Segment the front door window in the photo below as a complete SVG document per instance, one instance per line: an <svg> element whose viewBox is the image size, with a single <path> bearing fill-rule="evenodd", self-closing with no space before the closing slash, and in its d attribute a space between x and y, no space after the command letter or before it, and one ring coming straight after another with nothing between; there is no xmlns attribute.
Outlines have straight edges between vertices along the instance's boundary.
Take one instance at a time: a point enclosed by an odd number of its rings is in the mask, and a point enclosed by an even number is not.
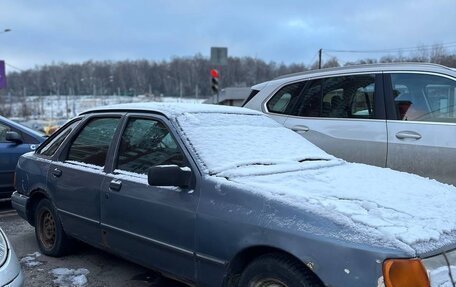
<svg viewBox="0 0 456 287"><path fill-rule="evenodd" d="M456 81L439 76L423 74L402 73L400 74L391 74L392 85L394 100L398 120L411 121L448 122L456 122L455 96L456 94Z"/></svg>
<svg viewBox="0 0 456 287"><path fill-rule="evenodd" d="M151 167L161 165L175 165L182 166L184 157L173 137L169 130L159 121L149 119L133 118L129 120L121 139L117 165L117 169L142 174L147 174L147 170Z"/></svg>

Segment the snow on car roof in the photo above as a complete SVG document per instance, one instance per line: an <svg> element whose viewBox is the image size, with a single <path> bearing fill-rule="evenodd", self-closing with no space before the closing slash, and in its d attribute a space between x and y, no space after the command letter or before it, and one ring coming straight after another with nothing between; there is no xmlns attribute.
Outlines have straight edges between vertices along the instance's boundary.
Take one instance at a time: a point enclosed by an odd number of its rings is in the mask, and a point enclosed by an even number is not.
<svg viewBox="0 0 456 287"><path fill-rule="evenodd" d="M157 112L163 114L168 118L172 118L184 113L218 113L241 114L261 114L260 112L244 108L209 104L195 104L171 103L143 102L145 103L138 103L122 104L112 105L90 109L81 113L81 115L96 112L123 111L138 111Z"/></svg>

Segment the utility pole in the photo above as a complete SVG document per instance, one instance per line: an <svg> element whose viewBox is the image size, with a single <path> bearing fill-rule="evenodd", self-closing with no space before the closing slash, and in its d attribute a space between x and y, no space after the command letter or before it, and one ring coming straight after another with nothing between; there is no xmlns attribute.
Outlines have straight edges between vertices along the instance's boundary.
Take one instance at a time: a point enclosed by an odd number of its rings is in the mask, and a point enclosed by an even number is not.
<svg viewBox="0 0 456 287"><path fill-rule="evenodd" d="M318 69L321 69L322 59L322 49L319 49L318 53L319 55L319 60Z"/></svg>

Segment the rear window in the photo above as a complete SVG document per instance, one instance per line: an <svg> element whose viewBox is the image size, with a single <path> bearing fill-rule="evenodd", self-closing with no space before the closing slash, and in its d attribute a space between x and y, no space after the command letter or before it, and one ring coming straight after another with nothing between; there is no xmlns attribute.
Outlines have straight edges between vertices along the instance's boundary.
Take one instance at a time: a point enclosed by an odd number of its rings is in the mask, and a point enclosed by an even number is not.
<svg viewBox="0 0 456 287"><path fill-rule="evenodd" d="M256 94L260 91L258 90L252 89L249 95L245 101L243 102L242 107L244 107Z"/></svg>
<svg viewBox="0 0 456 287"><path fill-rule="evenodd" d="M270 112L282 114L292 114L294 108L299 99L299 98L303 85L302 81L301 83L296 83L288 85L282 88L268 101L267 106L268 111Z"/></svg>

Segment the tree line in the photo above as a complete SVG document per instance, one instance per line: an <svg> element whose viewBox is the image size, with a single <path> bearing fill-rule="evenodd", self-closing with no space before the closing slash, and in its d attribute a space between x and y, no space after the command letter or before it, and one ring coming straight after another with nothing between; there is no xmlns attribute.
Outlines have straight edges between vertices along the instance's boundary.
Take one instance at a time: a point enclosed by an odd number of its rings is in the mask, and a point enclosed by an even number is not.
<svg viewBox="0 0 456 287"><path fill-rule="evenodd" d="M27 70L10 72L7 76L7 89L0 90L0 95L10 95L16 98L37 95L131 95L148 94L156 96L206 98L212 95L209 70L216 67L220 72L220 84L221 88L234 86L243 87L266 81L281 75L318 68L318 62L307 65L301 63L289 64L270 62L250 57L228 57L228 65L219 67L212 65L209 59L200 55L192 57L177 57L167 61L139 60L109 61L88 61L81 63L70 64L66 63L55 63ZM423 49L407 55L386 55L378 59L368 58L350 62L343 62L335 57L326 58L322 64L323 68L360 64L394 62L431 62L456 68L456 53L450 53L441 46L436 45L430 50Z"/></svg>
<svg viewBox="0 0 456 287"><path fill-rule="evenodd" d="M7 89L2 92L15 95L127 95L152 94L156 96L181 97L193 97L206 98L211 96L210 73L211 68L217 68L220 73L220 87L237 86L249 86L275 77L284 74L307 70L303 64L277 64L273 62L268 63L264 61L250 57L229 57L227 66L215 66L206 58L200 55L189 58L174 58L169 61L132 60L116 61L88 61L78 64L61 63L41 66L33 69L8 73L7 78Z"/></svg>

